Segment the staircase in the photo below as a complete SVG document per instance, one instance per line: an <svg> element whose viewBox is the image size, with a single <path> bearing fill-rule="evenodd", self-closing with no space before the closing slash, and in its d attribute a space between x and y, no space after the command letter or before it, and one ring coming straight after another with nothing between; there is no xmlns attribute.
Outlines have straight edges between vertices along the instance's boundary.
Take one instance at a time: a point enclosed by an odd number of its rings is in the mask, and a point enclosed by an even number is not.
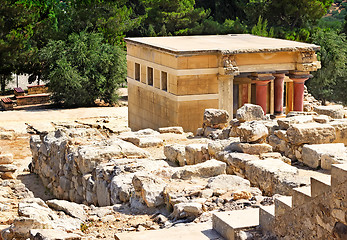
<svg viewBox="0 0 347 240"><path fill-rule="evenodd" d="M269 206L263 206L258 209L250 209L235 211L238 214L232 214L232 212L216 213L213 217L213 228L223 236L226 240L232 240L236 239L236 232L245 229L259 225L263 232L269 232L277 236L280 231L282 226L292 226L297 227L291 231L298 232L304 232L305 224L299 225L297 220L296 225L292 223L293 218L303 222L305 218L301 219L300 213L302 209L308 211L323 206L328 215L332 212L333 208L328 208L333 201L325 201L332 198L342 190L347 188L347 164L332 164L331 175L319 179L311 177L311 185L309 186L294 188L292 196L283 196L276 198L273 205ZM331 231L328 236L332 236L334 229L330 226L325 226L321 222L315 223L313 217L309 224L319 224ZM346 221L334 216L328 216L333 218L330 222L333 226L335 222ZM338 200L345 204L347 203L346 194L341 193L342 198L338 196ZM318 218L314 215L315 211L312 211L312 216ZM346 209L342 209L341 212L346 212ZM295 229L300 227L302 229ZM255 215L258 213L258 217Z"/></svg>

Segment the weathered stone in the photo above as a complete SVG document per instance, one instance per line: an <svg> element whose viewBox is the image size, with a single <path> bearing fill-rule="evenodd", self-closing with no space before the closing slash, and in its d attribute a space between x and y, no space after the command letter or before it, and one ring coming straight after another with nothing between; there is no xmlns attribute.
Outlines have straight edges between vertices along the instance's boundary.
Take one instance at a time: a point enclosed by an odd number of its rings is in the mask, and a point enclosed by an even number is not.
<svg viewBox="0 0 347 240"><path fill-rule="evenodd" d="M223 130L226 128L222 129L216 128L207 127L203 129L205 130L204 131L203 136L211 139L223 139L224 134Z"/></svg>
<svg viewBox="0 0 347 240"><path fill-rule="evenodd" d="M0 172L15 172L17 170L17 166L12 164L1 164L0 167Z"/></svg>
<svg viewBox="0 0 347 240"><path fill-rule="evenodd" d="M96 183L96 193L97 197L98 205L102 207L103 206L109 206L111 203L110 194L109 185L106 181L101 179L97 179L95 183Z"/></svg>
<svg viewBox="0 0 347 240"><path fill-rule="evenodd" d="M130 142L139 147L144 148L148 147L159 146L163 144L163 140L157 137L159 133L151 129L144 129L146 130L141 130L137 132L125 132L121 133L118 137L121 139L125 141Z"/></svg>
<svg viewBox="0 0 347 240"><path fill-rule="evenodd" d="M319 114L330 116L331 118L340 119L344 118L344 110L342 105L331 105L327 106L315 106L313 110Z"/></svg>
<svg viewBox="0 0 347 240"><path fill-rule="evenodd" d="M250 199L252 196L251 192L243 190L238 190L234 192L233 191L232 198L233 196L233 200L246 199Z"/></svg>
<svg viewBox="0 0 347 240"><path fill-rule="evenodd" d="M218 176L210 178L206 187L215 190L219 189L227 191L234 191L240 189L246 190L250 188L250 183L248 180L235 175L231 175L223 174Z"/></svg>
<svg viewBox="0 0 347 240"><path fill-rule="evenodd" d="M72 233L68 233L64 231L56 229L34 229L30 230L30 240L78 240L82 239L80 235Z"/></svg>
<svg viewBox="0 0 347 240"><path fill-rule="evenodd" d="M184 132L183 128L182 127L178 127L178 126L176 127L169 127L159 128L159 132L162 133L168 133L183 134Z"/></svg>
<svg viewBox="0 0 347 240"><path fill-rule="evenodd" d="M274 130L274 135L275 135L279 138L287 142L289 141L287 134L288 133L284 130L276 130L275 132Z"/></svg>
<svg viewBox="0 0 347 240"><path fill-rule="evenodd" d="M304 145L302 151L302 162L308 166L314 168L322 167L324 169L331 169L331 164L347 162L347 157L346 148L343 143L333 143L331 144L320 144L308 145Z"/></svg>
<svg viewBox="0 0 347 240"><path fill-rule="evenodd" d="M347 119L339 119L341 120L337 120L330 122L330 125L334 127L336 132L336 138L334 142L337 143L344 143L347 147Z"/></svg>
<svg viewBox="0 0 347 240"><path fill-rule="evenodd" d="M164 148L164 154L168 160L179 165L179 166L183 166L186 165L185 154L185 145L176 144L173 144L169 145L165 145Z"/></svg>
<svg viewBox="0 0 347 240"><path fill-rule="evenodd" d="M134 189L132 184L132 180L134 175L134 173L129 173L131 174L123 174L113 177L111 183L110 187L111 195L111 203L114 204L121 202L128 202L130 198L131 194L131 193Z"/></svg>
<svg viewBox="0 0 347 240"><path fill-rule="evenodd" d="M228 112L226 110L216 109L205 109L203 120L203 125L206 129L206 127L217 128L222 128L226 127L228 122L229 116Z"/></svg>
<svg viewBox="0 0 347 240"><path fill-rule="evenodd" d="M291 117L283 118L278 119L277 122L280 128L285 130L292 126L294 124L300 124L309 123L313 122L313 116L311 115L305 115L301 116L299 115L300 116L295 116Z"/></svg>
<svg viewBox="0 0 347 240"><path fill-rule="evenodd" d="M0 178L5 179L15 179L17 176L17 174L13 172L0 172Z"/></svg>
<svg viewBox="0 0 347 240"><path fill-rule="evenodd" d="M58 211L62 211L71 216L75 218L77 218L83 221L85 221L87 217L86 213L84 209L83 205L72 202L70 202L63 200L59 200L55 199L53 200L49 200L46 202L49 207L53 209Z"/></svg>
<svg viewBox="0 0 347 240"><path fill-rule="evenodd" d="M208 150L207 151L208 147L207 144L190 144L185 147L185 156L187 165L191 165L200 163L205 161L209 159Z"/></svg>
<svg viewBox="0 0 347 240"><path fill-rule="evenodd" d="M211 159L212 158L216 158L217 154L222 151L226 150L227 146L229 146L232 142L237 141L240 139L238 138L234 138L232 139L222 140L218 140L212 141L208 143L208 153Z"/></svg>
<svg viewBox="0 0 347 240"><path fill-rule="evenodd" d="M178 169L172 176L172 178L187 179L189 179L193 177L211 177L220 175L225 173L226 168L226 164L220 161L218 161L213 159L202 163L191 166L185 166Z"/></svg>
<svg viewBox="0 0 347 240"><path fill-rule="evenodd" d="M269 144L273 147L273 151L281 152L285 152L287 144L286 141L281 139L275 135L270 135L268 138L268 140Z"/></svg>
<svg viewBox="0 0 347 240"><path fill-rule="evenodd" d="M11 154L1 154L0 157L0 164L12 164L14 160L13 159L13 155Z"/></svg>
<svg viewBox="0 0 347 240"><path fill-rule="evenodd" d="M263 120L264 118L264 112L261 106L252 104L244 104L243 106L236 111L236 118L241 122L251 121L258 120Z"/></svg>
<svg viewBox="0 0 347 240"><path fill-rule="evenodd" d="M267 137L269 133L267 127L263 124L259 122L253 121L251 122L246 122L241 124L237 129L237 133L240 138L241 142L259 142L263 141Z"/></svg>
<svg viewBox="0 0 347 240"><path fill-rule="evenodd" d="M174 205L174 209L172 215L175 219L178 219L192 217L196 217L200 216L203 212L202 205L201 203L194 202L191 202L187 203L179 203Z"/></svg>
<svg viewBox="0 0 347 240"><path fill-rule="evenodd" d="M0 132L0 139L3 140L13 140L15 136L15 133L13 132Z"/></svg>
<svg viewBox="0 0 347 240"><path fill-rule="evenodd" d="M241 153L242 152L244 153L258 155L263 153L272 152L272 146L268 144L264 143L232 143L238 146L236 147L239 148Z"/></svg>
<svg viewBox="0 0 347 240"><path fill-rule="evenodd" d="M288 138L291 143L295 145L306 144L316 144L329 143L333 142L336 138L335 128L330 125L326 124L310 123L308 124L295 124L288 128L287 133Z"/></svg>
<svg viewBox="0 0 347 240"><path fill-rule="evenodd" d="M234 174L238 175L242 177L245 177L245 173L246 163L250 161L259 160L259 156L242 153L234 152L233 152L225 155L223 160L226 162L227 166L227 173L230 174Z"/></svg>
<svg viewBox="0 0 347 240"><path fill-rule="evenodd" d="M141 173L139 174L135 174L132 180L133 185L135 190L141 197L148 207L157 207L163 204L164 203L163 192L164 189L167 184L162 180L159 178L155 176L150 174Z"/></svg>
<svg viewBox="0 0 347 240"><path fill-rule="evenodd" d="M313 116L313 120L318 123L329 123L330 121L330 117L326 115L316 115L318 116Z"/></svg>

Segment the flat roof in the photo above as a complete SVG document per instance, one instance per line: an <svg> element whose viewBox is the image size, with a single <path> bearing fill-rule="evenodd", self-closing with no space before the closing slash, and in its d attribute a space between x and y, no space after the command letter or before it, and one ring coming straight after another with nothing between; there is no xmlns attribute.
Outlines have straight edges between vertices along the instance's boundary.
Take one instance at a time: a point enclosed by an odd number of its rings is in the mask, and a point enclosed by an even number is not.
<svg viewBox="0 0 347 240"><path fill-rule="evenodd" d="M125 38L125 41L129 43L143 45L176 54L193 54L213 52L219 52L225 54L250 53L275 52L286 51L315 51L320 49L320 46L316 45L293 41L273 38L263 37L247 34L231 34L227 35L215 35L193 36L182 36L160 37L147 37Z"/></svg>

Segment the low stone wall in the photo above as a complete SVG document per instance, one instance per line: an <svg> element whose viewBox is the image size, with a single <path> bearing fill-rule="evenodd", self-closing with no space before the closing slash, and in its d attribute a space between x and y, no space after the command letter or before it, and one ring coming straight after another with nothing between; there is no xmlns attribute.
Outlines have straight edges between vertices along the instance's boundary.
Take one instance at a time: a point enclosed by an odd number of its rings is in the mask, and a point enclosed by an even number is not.
<svg viewBox="0 0 347 240"><path fill-rule="evenodd" d="M15 97L17 98L17 104L18 106L27 105L41 104L48 103L50 99L50 94L38 94L40 95L35 95L19 96Z"/></svg>
<svg viewBox="0 0 347 240"><path fill-rule="evenodd" d="M48 92L48 87L45 85L36 85L32 86L28 86L28 94L30 95L37 94L48 93L49 91Z"/></svg>
<svg viewBox="0 0 347 240"><path fill-rule="evenodd" d="M6 110L13 110L13 101L10 99L8 98L4 98L0 100L0 103L3 109Z"/></svg>
<svg viewBox="0 0 347 240"><path fill-rule="evenodd" d="M344 181L334 187L334 183L328 192L327 191L317 196L297 207L291 209L284 214L276 217L274 223L272 223L272 232L280 238L285 236L285 239L346 239L347 221L346 215L347 211L346 200L347 202L346 172L341 176L334 176L332 172L332 178L336 177L340 179L344 179Z"/></svg>

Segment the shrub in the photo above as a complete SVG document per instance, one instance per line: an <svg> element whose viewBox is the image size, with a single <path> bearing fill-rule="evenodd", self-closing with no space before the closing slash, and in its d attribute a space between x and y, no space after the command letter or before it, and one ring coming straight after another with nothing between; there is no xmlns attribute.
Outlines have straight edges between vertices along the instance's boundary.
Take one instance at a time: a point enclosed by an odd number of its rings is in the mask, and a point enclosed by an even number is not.
<svg viewBox="0 0 347 240"><path fill-rule="evenodd" d="M50 41L40 52L40 58L44 65L43 78L52 92L54 101L68 107L77 106L90 106L94 105L96 99L104 100L107 103L114 103L117 99L116 90L125 79L126 71L125 52L118 47L110 45L103 42L102 34L82 32L78 34L74 33L70 35L66 41Z"/></svg>

